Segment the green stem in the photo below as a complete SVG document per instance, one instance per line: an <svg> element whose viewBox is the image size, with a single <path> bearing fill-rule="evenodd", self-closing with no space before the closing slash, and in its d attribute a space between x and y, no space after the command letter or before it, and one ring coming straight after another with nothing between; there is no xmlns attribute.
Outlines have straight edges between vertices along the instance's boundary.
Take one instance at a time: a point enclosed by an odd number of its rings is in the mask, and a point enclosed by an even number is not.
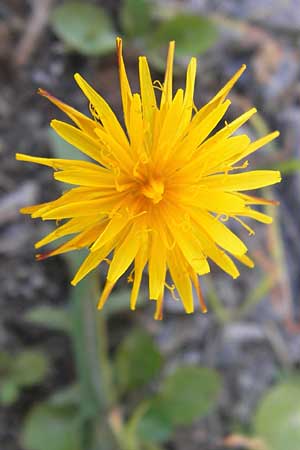
<svg viewBox="0 0 300 450"><path fill-rule="evenodd" d="M115 395L113 387L108 351L106 327L106 319L102 312L97 311L95 294L99 295L99 288L98 277L90 276L81 282L70 290L71 334L78 377L80 385L81 398L80 411L82 427L82 450L115 450L119 448L108 421L109 412L115 401ZM72 271L78 266L78 258L68 256L67 260ZM105 436L99 435L99 423Z"/></svg>

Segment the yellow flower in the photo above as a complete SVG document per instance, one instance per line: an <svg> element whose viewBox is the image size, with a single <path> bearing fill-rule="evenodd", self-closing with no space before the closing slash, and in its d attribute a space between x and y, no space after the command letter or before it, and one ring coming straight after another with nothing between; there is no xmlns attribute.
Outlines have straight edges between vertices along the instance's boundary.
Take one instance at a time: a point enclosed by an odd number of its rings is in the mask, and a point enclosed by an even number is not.
<svg viewBox="0 0 300 450"><path fill-rule="evenodd" d="M204 313L206 309L201 293L198 276L210 272L209 259L234 278L240 274L230 255L248 267L253 267L253 261L246 255L247 247L224 223L230 217L252 231L240 218L249 217L264 223L272 223L271 217L251 207L275 202L247 195L242 192L278 183L281 179L279 171L261 170L243 172L248 163L245 158L278 136L277 131L252 142L246 134L234 134L257 110L251 109L212 135L214 129L222 119L231 102L225 98L244 70L244 65L232 78L205 106L197 111L193 101L197 59L192 58L188 66L185 91L179 88L174 95L172 85L175 42L170 42L163 86L158 87L162 94L158 103L146 57L139 57L140 93L132 93L122 57L122 40L117 38L117 48L121 93L126 131L122 127L108 104L78 73L74 78L88 100L93 118L89 118L42 90L39 92L66 113L76 126L53 119L51 126L61 137L89 157L91 161L42 158L17 153L17 159L45 165L54 169L54 179L78 186L65 192L57 200L21 209L23 213L45 220L65 221L59 227L36 244L36 249L63 236L71 235L68 242L43 255L37 255L38 259L86 247L89 253L71 283L75 285L103 261L108 263L107 279L97 307L102 308L116 282L133 263L133 269L128 279L133 283L130 302L131 310L135 309L144 269L148 264L149 284L149 298L156 301L155 319L162 318L164 288L169 288L176 299L175 287L187 314L194 311L192 286L194 286ZM166 282L167 271L172 282Z"/></svg>

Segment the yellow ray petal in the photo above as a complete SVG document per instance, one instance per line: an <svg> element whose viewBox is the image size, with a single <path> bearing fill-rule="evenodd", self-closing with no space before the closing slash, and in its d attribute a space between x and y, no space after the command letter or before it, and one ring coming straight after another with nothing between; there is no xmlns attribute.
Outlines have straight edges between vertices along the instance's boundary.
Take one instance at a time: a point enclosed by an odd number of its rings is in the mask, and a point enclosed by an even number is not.
<svg viewBox="0 0 300 450"><path fill-rule="evenodd" d="M54 178L59 181L72 184L84 186L97 187L102 190L111 190L115 191L114 177L109 172L105 171L81 169L76 169L74 170L65 170L53 173Z"/></svg>
<svg viewBox="0 0 300 450"><path fill-rule="evenodd" d="M51 242L62 237L75 233L77 233L83 230L88 226L90 226L93 221L96 223L100 221L98 216L95 216L94 219L89 216L88 218L84 217L70 219L66 223L55 229L49 234L37 242L35 244L35 248L39 248L50 243Z"/></svg>
<svg viewBox="0 0 300 450"><path fill-rule="evenodd" d="M202 313L207 313L207 308L202 292L199 280L199 278L195 272L193 271L191 271L191 277L199 302L199 303Z"/></svg>
<svg viewBox="0 0 300 450"><path fill-rule="evenodd" d="M114 240L104 245L102 248L101 248L95 252L89 254L85 259L79 268L74 278L72 279L71 283L74 287L79 282L94 269L109 255L113 248L116 242L115 240Z"/></svg>
<svg viewBox="0 0 300 450"><path fill-rule="evenodd" d="M141 94L143 115L144 121L144 127L148 137L149 143L153 142L152 141L152 134L153 120L154 114L157 108L156 99L149 68L148 63L146 57L141 56L143 57L139 57L139 68L140 88Z"/></svg>
<svg viewBox="0 0 300 450"><path fill-rule="evenodd" d="M227 273L233 278L237 278L240 274L236 266L230 257L223 251L216 246L211 246L211 245L206 249L207 253L207 256L219 266L223 271Z"/></svg>
<svg viewBox="0 0 300 450"><path fill-rule="evenodd" d="M184 98L184 113L182 119L183 127L187 126L190 120L191 120L194 103L193 99L194 95L194 91L196 75L197 66L197 62L196 58L191 58L190 62L188 66L186 77L186 86Z"/></svg>
<svg viewBox="0 0 300 450"><path fill-rule="evenodd" d="M47 166L52 168L56 170L62 169L81 168L85 168L95 170L100 170L100 171L104 170L100 166L93 163L87 161L75 160L60 159L56 158L51 158L37 157L25 154L17 153L15 158L18 160L35 163Z"/></svg>
<svg viewBox="0 0 300 450"><path fill-rule="evenodd" d="M105 149L104 155L106 152L108 161L114 161L110 164L113 166L120 166L124 171L125 169L128 173L134 165L130 157L130 149L128 144L122 146L114 139L114 135L105 132L99 128L95 130L95 132L99 140L99 144ZM116 160L118 164L114 164Z"/></svg>
<svg viewBox="0 0 300 450"><path fill-rule="evenodd" d="M197 214L193 213L193 219L201 229L206 231L210 238L223 248L231 253L235 255L241 255L247 252L247 248L243 242L225 225L221 222L215 217L204 211L199 211Z"/></svg>
<svg viewBox="0 0 300 450"><path fill-rule="evenodd" d="M243 264L250 268L254 268L255 265L254 262L248 255L244 254L245 255L234 255L237 260Z"/></svg>
<svg viewBox="0 0 300 450"><path fill-rule="evenodd" d="M114 238L113 237L118 235L121 231L125 229L131 219L130 215L125 211L119 210L115 214L108 223L102 234L100 235L91 248L91 252L98 250L99 247L103 246L107 242Z"/></svg>
<svg viewBox="0 0 300 450"><path fill-rule="evenodd" d="M194 309L193 295L190 277L187 268L184 264L184 260L182 256L179 251L175 248L169 252L167 259L167 263L170 274L178 292L182 301L185 311L187 314L193 313Z"/></svg>
<svg viewBox="0 0 300 450"><path fill-rule="evenodd" d="M154 316L155 321L156 320L162 320L163 318L163 309L164 291L164 286L162 290L162 291L159 296L156 302L156 308Z"/></svg>
<svg viewBox="0 0 300 450"><path fill-rule="evenodd" d="M275 131L255 141L251 142L251 143L247 149L246 149L240 154L234 155L236 156L232 158L232 163L234 163L248 156L257 150L271 142L271 141L275 139L280 135L279 131Z"/></svg>
<svg viewBox="0 0 300 450"><path fill-rule="evenodd" d="M209 266L205 257L203 253L203 248L197 237L193 234L191 230L187 231L178 227L178 226L174 225L169 227L171 235L173 235L178 247L181 251L184 256L195 272L201 275L210 272Z"/></svg>
<svg viewBox="0 0 300 450"><path fill-rule="evenodd" d="M149 295L150 299L157 300L162 292L164 286L166 273L166 248L161 245L161 238L157 232L153 232L151 236L150 246L149 265L148 272L149 270Z"/></svg>
<svg viewBox="0 0 300 450"><path fill-rule="evenodd" d="M203 185L204 186L196 190L196 187L194 187L195 191L191 188L190 195L188 188L185 192L184 188L182 195L178 194L178 201L183 205L189 206L211 211L220 214L229 214L233 211L242 209L245 207L246 203L240 196L233 193L219 191L207 188Z"/></svg>
<svg viewBox="0 0 300 450"><path fill-rule="evenodd" d="M122 52L122 38L117 37L116 41L119 72L120 88L122 100L123 107L124 119L127 129L129 129L130 123L130 115L132 96L131 88L130 87L127 76L124 62Z"/></svg>
<svg viewBox="0 0 300 450"><path fill-rule="evenodd" d="M206 144L209 145L214 145L214 144L222 139L225 139L230 136L237 130L245 123L257 112L256 108L251 108L251 109L247 111L243 114L228 124L227 124L219 131L207 140Z"/></svg>
<svg viewBox="0 0 300 450"><path fill-rule="evenodd" d="M103 164L103 159L101 153L101 147L96 140L80 130L66 123L56 120L51 120L51 127L65 140L79 150L93 159Z"/></svg>
<svg viewBox="0 0 300 450"><path fill-rule="evenodd" d="M145 150L143 146L144 135L143 128L143 117L141 99L139 94L134 94L132 99L130 111L130 127L128 127L128 131L130 138L132 156L135 157L137 161L141 158L147 158Z"/></svg>
<svg viewBox="0 0 300 450"><path fill-rule="evenodd" d="M217 175L212 175L204 179L205 185L206 187L215 189L219 190L232 191L238 190L237 191L251 190L275 184L281 181L281 175L279 171L265 170L257 170L244 173L224 175L223 174Z"/></svg>
<svg viewBox="0 0 300 450"><path fill-rule="evenodd" d="M144 268L147 262L148 256L148 242L147 235L145 232L145 239L141 238L141 245L139 249L135 258L134 265L134 277L133 286L131 291L130 302L130 306L131 310L135 310L141 282Z"/></svg>
<svg viewBox="0 0 300 450"><path fill-rule="evenodd" d="M96 224L95 226L89 227L65 243L60 246L56 249L39 255L37 255L37 259L41 260L49 257L64 253L71 251L77 250L81 248L88 247L97 237L102 231L105 225L103 224Z"/></svg>
<svg viewBox="0 0 300 450"><path fill-rule="evenodd" d="M234 214L236 216L248 217L254 219L259 222L267 224L271 224L273 221L272 217L259 211L254 210L250 208L245 208L244 210L240 211L235 211Z"/></svg>
<svg viewBox="0 0 300 450"><path fill-rule="evenodd" d="M102 309L106 302L115 284L116 283L113 283L108 280L107 280L101 295L99 299L97 307L98 309Z"/></svg>
<svg viewBox="0 0 300 450"><path fill-rule="evenodd" d="M128 141L126 136L118 120L112 110L108 104L80 75L81 74L76 73L74 77L79 86L82 90L93 106L96 109L105 130L121 145L128 148Z"/></svg>
<svg viewBox="0 0 300 450"><path fill-rule="evenodd" d="M140 245L140 237L137 233L138 229L134 224L128 233L125 238L116 249L112 260L110 264L109 269L107 276L108 281L114 284L121 276L126 271L129 266L133 261L139 249Z"/></svg>
<svg viewBox="0 0 300 450"><path fill-rule="evenodd" d="M164 83L162 92L161 101L160 107L161 109L166 108L171 104L172 100L172 95L173 73L173 67L174 57L175 45L175 41L170 41L169 46L168 52L166 69Z"/></svg>
<svg viewBox="0 0 300 450"><path fill-rule="evenodd" d="M246 65L244 63L241 67L232 77L220 91L211 99L210 103L214 102L217 98L219 101L223 101L231 90L234 85L246 69Z"/></svg>
<svg viewBox="0 0 300 450"><path fill-rule="evenodd" d="M113 195L112 198L106 199L108 198L99 199L84 201L71 202L57 207L52 208L44 212L42 212L40 216L44 219L53 220L57 220L74 217L78 217L91 216L95 215L95 211L99 214L109 214L113 208L114 204L112 203ZM39 217L35 212L31 217Z"/></svg>
<svg viewBox="0 0 300 450"><path fill-rule="evenodd" d="M92 120L75 109L61 101L54 96L43 89L39 89L38 92L41 95L46 98L70 117L73 122L81 129L87 133L93 136L94 130L97 126L102 126L93 120Z"/></svg>
<svg viewBox="0 0 300 450"><path fill-rule="evenodd" d="M173 101L170 106L165 115L165 119L161 128L156 145L156 152L153 152L153 158L159 158L159 164L162 157L162 155L165 161L172 150L174 144L182 134L184 130L182 126L183 124L182 120L183 108L183 89L178 89L175 96Z"/></svg>

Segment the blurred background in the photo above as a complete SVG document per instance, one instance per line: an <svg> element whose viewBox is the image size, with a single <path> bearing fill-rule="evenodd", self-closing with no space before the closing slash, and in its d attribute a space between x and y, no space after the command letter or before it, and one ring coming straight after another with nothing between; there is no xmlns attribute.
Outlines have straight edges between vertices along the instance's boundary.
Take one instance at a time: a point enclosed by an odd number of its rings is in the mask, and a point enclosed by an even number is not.
<svg viewBox="0 0 300 450"><path fill-rule="evenodd" d="M0 0L0 287L0 450L219 450L223 449L282 450L300 450L300 325L299 302L300 280L300 210L300 0L118 0L72 1L42 0ZM87 114L89 106L73 80L73 74L78 71L100 92L122 118L115 51L115 36L123 36L125 60L133 90L138 90L137 56L146 54L151 65L153 79L162 81L168 40L176 39L176 87L184 86L186 66L191 56L199 57L195 104L199 107L212 97L244 62L249 67L230 94L232 105L226 119L232 119L255 104L259 112L242 130L254 139L276 129L280 130L281 137L251 158L251 168L281 169L284 181L277 187L264 189L263 195L280 201L280 206L270 210L275 220L272 226L251 222L256 234L254 238L238 227L234 228L245 240L256 263L255 269L242 268L240 277L235 281L213 266L211 275L203 277L202 285L209 312L185 316L180 303L167 298L164 321L153 321L153 307L142 293L136 313L129 312L129 289L126 278L118 285L102 314L95 310L94 278L83 281L78 288L71 288L69 281L82 256L73 254L58 256L42 262L35 262L34 242L52 230L52 224L35 221L18 213L19 207L55 199L66 186L53 181L51 171L46 168L14 161L16 151L41 156L72 157L73 149L50 132L49 121L53 118L64 119L60 111L36 93L39 86ZM100 268L95 277L102 283L104 273Z"/></svg>

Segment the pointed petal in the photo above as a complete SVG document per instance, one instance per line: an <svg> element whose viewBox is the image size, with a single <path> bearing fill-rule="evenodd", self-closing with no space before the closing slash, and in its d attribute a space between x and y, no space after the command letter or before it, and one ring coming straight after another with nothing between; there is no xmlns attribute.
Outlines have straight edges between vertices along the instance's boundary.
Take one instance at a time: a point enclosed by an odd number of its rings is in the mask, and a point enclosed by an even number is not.
<svg viewBox="0 0 300 450"><path fill-rule="evenodd" d="M130 113L132 98L132 94L130 86L128 80L122 53L122 39L118 37L116 40L117 52L119 70L120 88L122 100L124 117L125 123L128 130L130 123Z"/></svg>
<svg viewBox="0 0 300 450"><path fill-rule="evenodd" d="M161 245L161 238L157 232L152 232L150 244L149 269L148 267L149 275L149 295L150 299L157 300L162 292L164 286L166 273L166 248Z"/></svg>
<svg viewBox="0 0 300 450"><path fill-rule="evenodd" d="M212 175L204 179L206 187L215 189L219 190L230 191L237 191L250 190L259 188L275 184L281 181L281 175L279 171L265 170L257 170L244 173L224 175L223 174L217 175Z"/></svg>
<svg viewBox="0 0 300 450"><path fill-rule="evenodd" d="M168 52L166 69L164 82L161 99L161 103L160 105L161 109L166 108L171 104L173 93L172 95L173 73L173 65L174 59L175 45L175 41L170 41L169 46Z"/></svg>
<svg viewBox="0 0 300 450"><path fill-rule="evenodd" d="M131 229L124 239L115 251L113 258L110 264L109 269L107 276L108 281L114 284L121 276L126 271L129 266L133 261L137 253L140 246L140 240L137 234L138 230L136 226L132 226Z"/></svg>
<svg viewBox="0 0 300 450"><path fill-rule="evenodd" d="M46 98L61 110L81 129L87 133L92 135L94 134L94 130L99 124L93 120L84 115L72 107L66 104L58 99L54 96L43 89L39 89L38 92L41 95Z"/></svg>
<svg viewBox="0 0 300 450"><path fill-rule="evenodd" d="M117 142L121 145L128 147L128 141L126 136L118 120L112 110L108 104L78 73L74 75L74 77L77 83L98 113L104 128L110 135L114 137Z"/></svg>

